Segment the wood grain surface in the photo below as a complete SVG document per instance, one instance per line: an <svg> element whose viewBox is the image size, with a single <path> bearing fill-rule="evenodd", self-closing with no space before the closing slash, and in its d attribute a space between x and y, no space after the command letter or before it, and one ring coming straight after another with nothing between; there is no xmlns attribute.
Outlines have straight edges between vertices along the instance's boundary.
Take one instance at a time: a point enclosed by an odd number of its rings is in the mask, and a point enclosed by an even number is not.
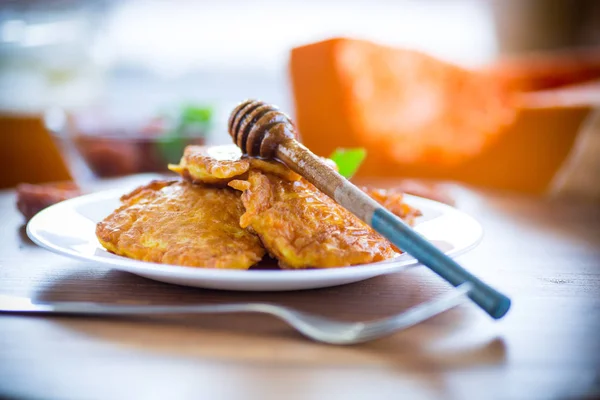
<svg viewBox="0 0 600 400"><path fill-rule="evenodd" d="M269 317L245 315L155 318L134 320L52 317L0 316L0 397L55 399L176 399L183 398L224 399L351 399L370 398L533 399L598 398L600 394L600 208L597 204L571 203L455 189L457 206L479 219L487 232L481 246L459 258L463 265L513 298L513 308L503 320L494 322L474 305L465 305L391 337L359 346L339 347L309 342L283 323ZM27 296L42 300L77 300L145 304L225 303L235 301L270 301L307 311L348 320L366 320L394 314L450 289L448 285L423 267L342 287L284 293L249 293L206 290L169 285L52 254L31 243L24 233L23 220L14 207L14 192L6 191L0 193L0 293Z"/></svg>

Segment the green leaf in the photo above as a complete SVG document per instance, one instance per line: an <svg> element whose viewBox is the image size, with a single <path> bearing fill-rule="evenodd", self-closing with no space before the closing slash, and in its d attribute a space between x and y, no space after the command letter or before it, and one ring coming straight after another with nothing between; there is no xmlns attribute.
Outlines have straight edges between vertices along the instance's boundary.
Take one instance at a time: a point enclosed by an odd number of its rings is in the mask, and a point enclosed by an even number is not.
<svg viewBox="0 0 600 400"><path fill-rule="evenodd" d="M365 158L367 154L366 150L363 148L354 148L352 149L338 148L328 157L335 162L338 167L340 174L348 179L350 179L357 171Z"/></svg>
<svg viewBox="0 0 600 400"><path fill-rule="evenodd" d="M169 163L178 163L182 155L186 145L188 141L184 138L176 135L169 135L162 138L155 143L157 149L161 155L164 162Z"/></svg>
<svg viewBox="0 0 600 400"><path fill-rule="evenodd" d="M209 132L213 118L213 110L211 106L197 105L190 102L179 107L171 113L166 114L166 118L171 121L171 129L167 130L155 144L158 151L165 160L170 163L174 163L178 162L186 145L191 140L189 139L206 137Z"/></svg>
<svg viewBox="0 0 600 400"><path fill-rule="evenodd" d="M207 134L210 128L213 118L213 110L211 107L191 104L187 104L182 106L176 118L177 123L175 128L176 134L183 137L188 136L196 136L200 135L203 136Z"/></svg>
<svg viewBox="0 0 600 400"><path fill-rule="evenodd" d="M211 121L213 113L213 111L211 107L193 105L191 104L187 104L182 108L181 113L181 120L184 124L191 123L207 123Z"/></svg>

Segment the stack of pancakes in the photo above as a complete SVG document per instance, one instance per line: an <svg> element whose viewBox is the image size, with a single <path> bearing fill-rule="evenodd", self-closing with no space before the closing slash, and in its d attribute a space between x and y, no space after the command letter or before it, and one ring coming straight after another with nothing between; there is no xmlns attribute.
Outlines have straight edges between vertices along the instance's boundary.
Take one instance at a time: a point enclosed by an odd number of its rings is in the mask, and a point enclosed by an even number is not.
<svg viewBox="0 0 600 400"><path fill-rule="evenodd" d="M367 225L297 174L278 162L244 157L235 145L223 146L188 146L179 164L170 166L171 170L181 175L183 180L154 181L122 197L122 205L97 225L96 234L101 244L108 250L116 254L143 261L197 267L231 269L247 269L260 261L267 254L278 260L280 267L292 269L337 267L371 263L395 257L400 251ZM364 189L370 195L408 223L412 223L420 212L404 203L401 192L376 189Z"/></svg>

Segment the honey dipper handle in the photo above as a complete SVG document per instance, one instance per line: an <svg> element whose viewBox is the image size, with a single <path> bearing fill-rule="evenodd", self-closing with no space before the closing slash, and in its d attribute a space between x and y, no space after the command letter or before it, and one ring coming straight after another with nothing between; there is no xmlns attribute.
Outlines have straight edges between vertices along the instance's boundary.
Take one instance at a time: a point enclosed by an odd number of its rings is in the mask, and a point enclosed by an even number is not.
<svg viewBox="0 0 600 400"><path fill-rule="evenodd" d="M276 150L275 156L285 163L290 168L305 178L319 189L345 208L370 225L375 210L382 207L378 203L326 164L317 156L296 140L290 139L280 143Z"/></svg>
<svg viewBox="0 0 600 400"><path fill-rule="evenodd" d="M409 226L327 165L300 143L293 139L285 139L279 143L275 151L275 156L318 188L365 222L399 248L415 257L419 261L450 283L456 287L466 282L472 283L472 287L468 295L477 305L495 319L503 317L510 308L511 302L509 298L491 287L470 273L428 241L422 237Z"/></svg>

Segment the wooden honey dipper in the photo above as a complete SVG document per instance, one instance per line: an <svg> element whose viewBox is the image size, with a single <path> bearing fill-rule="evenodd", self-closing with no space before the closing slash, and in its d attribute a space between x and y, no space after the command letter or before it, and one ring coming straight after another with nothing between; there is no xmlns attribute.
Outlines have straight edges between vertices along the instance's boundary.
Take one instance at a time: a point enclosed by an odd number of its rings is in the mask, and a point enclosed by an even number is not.
<svg viewBox="0 0 600 400"><path fill-rule="evenodd" d="M468 297L492 317L496 319L503 317L510 308L511 300L474 276L420 235L405 223L331 168L304 146L297 141L295 128L290 118L276 107L257 100L246 100L237 106L231 113L228 124L228 130L234 141L244 153L250 156L271 159L275 158L283 162L291 169L305 178L319 189L362 220L401 249L412 255L419 261L456 287L465 284L470 286Z"/></svg>

